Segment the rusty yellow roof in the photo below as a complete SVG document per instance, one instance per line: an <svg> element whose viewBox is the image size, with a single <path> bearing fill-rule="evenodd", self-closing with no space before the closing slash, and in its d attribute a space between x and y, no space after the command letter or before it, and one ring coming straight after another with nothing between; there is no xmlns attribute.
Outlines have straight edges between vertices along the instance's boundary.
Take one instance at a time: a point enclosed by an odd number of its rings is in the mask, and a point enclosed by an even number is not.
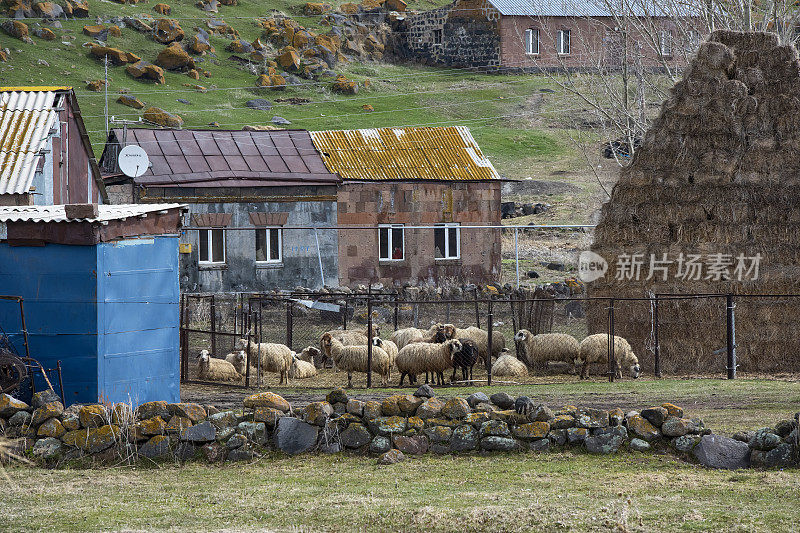
<svg viewBox="0 0 800 533"><path fill-rule="evenodd" d="M18 92L22 91L27 92L38 92L42 91L46 92L53 91L64 91L73 89L71 86L30 86L8 87L4 87L0 86L0 92Z"/></svg>
<svg viewBox="0 0 800 533"><path fill-rule="evenodd" d="M319 150L326 165L331 172L338 173L342 179L367 180L405 180L424 179L447 180L473 180L496 179L500 177L489 160L483 154L466 126L448 127L412 127L310 132L315 147Z"/></svg>

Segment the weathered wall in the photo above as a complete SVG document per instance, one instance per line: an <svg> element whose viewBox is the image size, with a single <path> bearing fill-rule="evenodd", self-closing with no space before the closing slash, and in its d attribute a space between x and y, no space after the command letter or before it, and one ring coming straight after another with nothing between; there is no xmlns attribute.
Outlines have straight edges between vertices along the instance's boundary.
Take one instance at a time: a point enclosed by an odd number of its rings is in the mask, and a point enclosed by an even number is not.
<svg viewBox="0 0 800 533"><path fill-rule="evenodd" d="M339 261L340 283L347 286L361 283L380 282L386 285L398 285L450 278L467 281L482 282L498 280L500 272L500 229L461 229L461 259L435 260L433 229L406 229L405 234L405 259L401 261L378 262L378 230L339 230ZM457 222L463 225L500 225L500 182L378 182L351 182L343 184L339 191L338 219L340 225L373 225L389 223L400 223L408 225L425 225L446 222Z"/></svg>
<svg viewBox="0 0 800 533"><path fill-rule="evenodd" d="M255 265L255 228L249 216L251 212L288 213L286 226L329 226L335 224L337 215L336 187L271 187L267 188L206 189L174 188L150 189L146 191L146 201L176 201L189 203L189 225L193 225L190 215L210 213L227 213L232 215L229 227L252 227L254 231L244 230L226 230L226 264L221 266L198 266L198 231L185 229L181 238L181 243L189 243L193 246L190 254L180 254L181 290L208 292L231 291L254 291L302 286L314 289L323 287L314 231L306 229L284 229L283 234L283 262L269 266ZM318 230L318 237L326 283L335 285L338 279L337 240L336 230Z"/></svg>

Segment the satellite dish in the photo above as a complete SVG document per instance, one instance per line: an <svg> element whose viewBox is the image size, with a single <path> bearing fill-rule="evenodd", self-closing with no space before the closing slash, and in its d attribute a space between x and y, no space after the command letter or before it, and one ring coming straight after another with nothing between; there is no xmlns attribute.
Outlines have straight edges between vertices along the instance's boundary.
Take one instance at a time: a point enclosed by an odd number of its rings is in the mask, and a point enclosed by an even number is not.
<svg viewBox="0 0 800 533"><path fill-rule="evenodd" d="M139 145L129 145L121 150L118 157L118 165L120 169L126 176L134 178L141 176L146 172L149 167L150 162L146 152Z"/></svg>

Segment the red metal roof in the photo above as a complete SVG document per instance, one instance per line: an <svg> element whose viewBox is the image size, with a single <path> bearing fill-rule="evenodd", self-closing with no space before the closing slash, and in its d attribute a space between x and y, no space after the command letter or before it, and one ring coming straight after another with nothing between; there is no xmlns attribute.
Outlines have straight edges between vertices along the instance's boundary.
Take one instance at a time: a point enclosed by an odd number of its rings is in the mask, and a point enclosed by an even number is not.
<svg viewBox="0 0 800 533"><path fill-rule="evenodd" d="M308 132L304 130L251 131L231 130L210 130L130 128L125 132L120 128L112 130L100 165L116 174L120 169L106 158L116 157L116 151L109 151L109 146L116 144L141 146L149 156L151 165L147 172L134 180L138 185L166 187L238 187L337 184L341 178L328 171Z"/></svg>

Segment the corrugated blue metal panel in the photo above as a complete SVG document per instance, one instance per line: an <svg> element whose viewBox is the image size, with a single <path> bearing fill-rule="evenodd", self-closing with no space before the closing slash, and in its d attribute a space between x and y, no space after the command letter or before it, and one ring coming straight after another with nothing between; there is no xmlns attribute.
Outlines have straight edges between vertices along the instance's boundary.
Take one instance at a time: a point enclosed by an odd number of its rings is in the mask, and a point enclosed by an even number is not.
<svg viewBox="0 0 800 533"><path fill-rule="evenodd" d="M159 236L145 239L131 239L99 245L97 255L99 276L98 289L100 334L98 339L99 355L98 365L99 395L112 402L131 402L135 405L154 400L179 401L178 310L179 291L178 266L178 237Z"/></svg>
<svg viewBox="0 0 800 533"><path fill-rule="evenodd" d="M12 247L0 242L0 294L21 295L24 299L31 354L46 367L53 368L60 359L62 365L67 403L97 401L97 358L96 249L90 246L70 246L50 244L42 247ZM18 305L5 302L0 305L0 325L10 334L19 352L24 354ZM44 383L37 379L37 391Z"/></svg>

